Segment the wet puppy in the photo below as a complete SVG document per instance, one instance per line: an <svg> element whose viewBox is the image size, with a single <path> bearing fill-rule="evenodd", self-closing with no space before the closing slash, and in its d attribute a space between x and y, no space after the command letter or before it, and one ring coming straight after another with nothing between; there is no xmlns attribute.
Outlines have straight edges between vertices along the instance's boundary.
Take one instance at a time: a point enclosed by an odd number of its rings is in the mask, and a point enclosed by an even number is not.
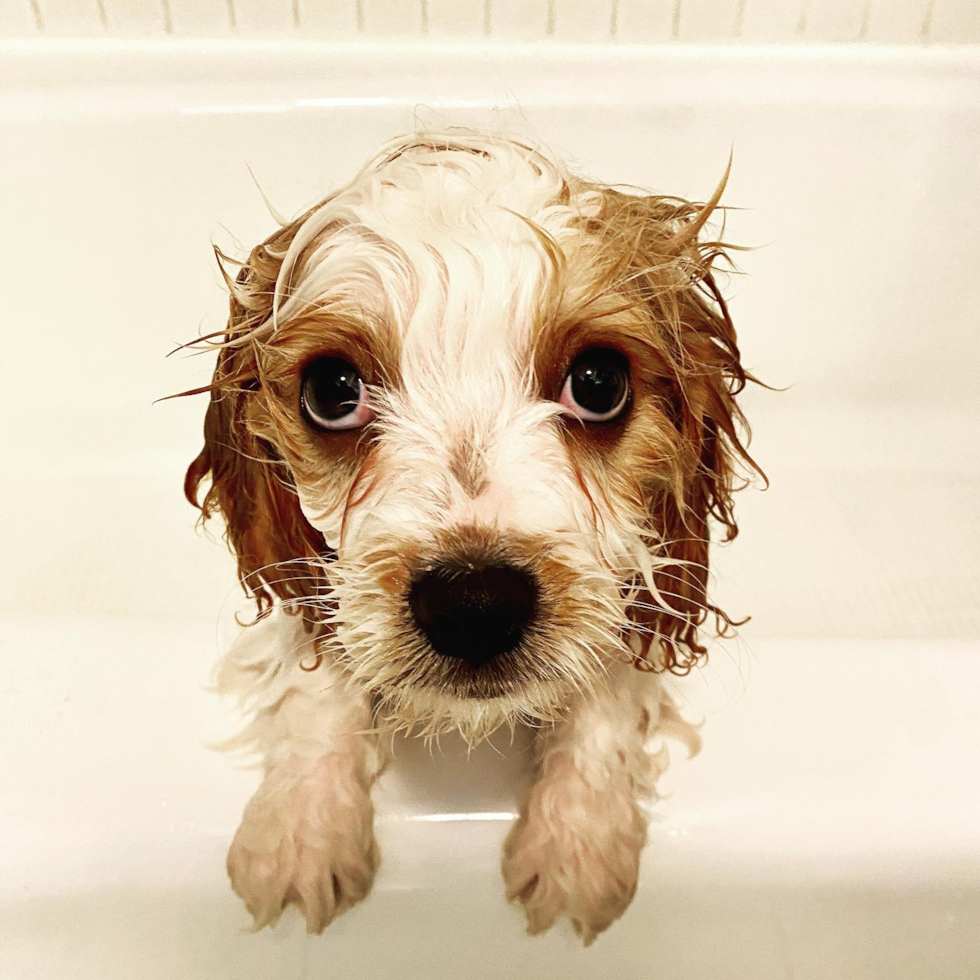
<svg viewBox="0 0 980 980"><path fill-rule="evenodd" d="M747 459L735 397L746 382L734 330L710 269L722 246L698 239L721 191L706 205L630 193L574 176L541 152L504 137L456 131L407 137L390 145L351 182L255 248L234 277L228 328L205 341L220 348L205 425L205 447L187 472L186 493L207 515L222 513L245 587L259 605L260 623L246 628L219 671L220 685L247 700L255 716L239 741L261 752L265 778L247 807L227 860L232 883L261 927L294 901L315 933L368 893L378 864L370 790L384 763L383 733L456 731L475 742L502 725L534 725L536 780L505 846L503 869L508 897L521 903L534 933L566 914L586 943L623 913L634 893L647 824L639 802L653 795L666 756L647 750L651 738L668 733L698 745L661 684L664 672L686 673L705 653L697 629L710 615L723 630L729 620L706 597L709 517L729 539L737 532L731 505L734 464Z"/></svg>

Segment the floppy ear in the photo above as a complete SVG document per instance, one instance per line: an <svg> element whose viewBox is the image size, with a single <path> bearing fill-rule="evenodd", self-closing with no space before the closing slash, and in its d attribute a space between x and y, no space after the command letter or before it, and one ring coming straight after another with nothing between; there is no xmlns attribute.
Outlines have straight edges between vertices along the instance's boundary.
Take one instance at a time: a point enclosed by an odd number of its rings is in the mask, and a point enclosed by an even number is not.
<svg viewBox="0 0 980 980"><path fill-rule="evenodd" d="M315 593L325 546L321 535L309 524L301 510L292 475L273 444L249 427L249 400L263 398L255 344L246 338L271 315L272 294L282 257L302 218L254 249L234 281L222 269L231 290L230 317L223 337L210 390L210 401L204 422L204 447L187 469L184 485L185 497L200 509L205 520L220 511L227 526L226 541L237 559L242 588L256 601L260 614L277 599L298 600ZM199 500L200 484L211 478L203 500ZM218 253L219 264L226 258Z"/></svg>
<svg viewBox="0 0 980 980"><path fill-rule="evenodd" d="M313 594L318 576L316 559L324 550L324 541L303 515L289 472L271 444L250 432L246 426L244 401L246 393L214 388L205 418L203 449L189 466L183 487L188 500L201 509L204 520L219 511L227 526L226 540L237 559L239 576L244 590L255 599L260 613L277 599L296 599ZM199 503L200 484L210 476L210 485ZM224 369L221 360L230 360L226 351L221 354L215 380Z"/></svg>
<svg viewBox="0 0 980 980"><path fill-rule="evenodd" d="M630 274L638 284L649 313L659 351L668 367L665 402L677 433L669 481L658 479L643 489L656 541L651 546L652 574L644 585L632 619L647 629L640 665L685 674L707 655L698 628L712 615L717 633L724 635L736 624L707 597L709 550L712 524L720 530L726 542L738 535L731 494L736 490L736 466L740 463L764 476L746 450L749 428L735 398L749 380L756 381L743 367L734 327L711 267L719 257L729 258L721 241L698 241L698 235L717 203L724 186L724 179L710 202L702 207L676 198L635 198L627 205L640 228ZM648 657L654 638L661 648L658 657Z"/></svg>
<svg viewBox="0 0 980 980"><path fill-rule="evenodd" d="M716 500L729 516L722 523L724 540L732 540L738 531L731 509L732 471L727 448L721 444L711 422L704 420L701 458L695 471L685 479L680 490L661 491L651 502L651 517L662 545L653 549L653 589L646 585L640 589L640 603L630 618L653 632L644 637L644 661L677 674L686 674L706 657L707 650L699 637L699 629L710 616L714 616L716 633L725 637L735 624L725 612L711 602L707 595L711 525L709 515L716 516ZM659 640L660 653L653 661L647 656L653 639Z"/></svg>

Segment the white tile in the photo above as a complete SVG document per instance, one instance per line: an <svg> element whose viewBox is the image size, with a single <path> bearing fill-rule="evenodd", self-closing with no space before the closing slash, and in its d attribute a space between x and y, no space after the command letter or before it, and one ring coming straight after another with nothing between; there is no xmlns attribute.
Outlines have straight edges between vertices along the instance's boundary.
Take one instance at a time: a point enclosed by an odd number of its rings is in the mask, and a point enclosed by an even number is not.
<svg viewBox="0 0 980 980"><path fill-rule="evenodd" d="M491 0L489 23L491 35L503 38L539 39L546 36L551 23L548 0Z"/></svg>
<svg viewBox="0 0 980 980"><path fill-rule="evenodd" d="M35 8L29 0L1 0L0 5L0 37L19 37L36 35L39 31L38 17Z"/></svg>
<svg viewBox="0 0 980 980"><path fill-rule="evenodd" d="M243 36L280 37L294 34L295 30L293 0L233 0L236 30L238 34Z"/></svg>
<svg viewBox="0 0 980 980"><path fill-rule="evenodd" d="M806 7L805 18L804 39L809 42L851 42L861 40L868 8L868 0L810 0Z"/></svg>
<svg viewBox="0 0 980 980"><path fill-rule="evenodd" d="M357 0L298 0L299 31L302 36L330 38L335 36L346 37L357 32Z"/></svg>
<svg viewBox="0 0 980 980"><path fill-rule="evenodd" d="M742 16L740 39L747 42L787 42L797 40L803 8L804 0L745 0Z"/></svg>
<svg viewBox="0 0 980 980"><path fill-rule="evenodd" d="M973 43L980 42L980 0L935 0L929 24L928 40L938 43Z"/></svg>
<svg viewBox="0 0 980 980"><path fill-rule="evenodd" d="M428 32L433 35L479 37L485 34L485 18L487 11L487 0L427 0L427 18Z"/></svg>
<svg viewBox="0 0 980 980"><path fill-rule="evenodd" d="M613 9L613 0L554 0L554 33L557 38L564 40L586 42L604 42L610 39Z"/></svg>
<svg viewBox="0 0 980 980"><path fill-rule="evenodd" d="M740 0L683 0L680 6L678 22L678 39L685 42L722 41L732 41L738 36L740 16Z"/></svg>
<svg viewBox="0 0 980 980"><path fill-rule="evenodd" d="M113 35L157 35L165 33L167 29L168 17L165 10L165 0L104 0L105 6L108 32Z"/></svg>
<svg viewBox="0 0 980 980"><path fill-rule="evenodd" d="M928 16L929 0L871 0L867 22L866 40L874 42L905 44L916 44L921 43L925 24Z"/></svg>
<svg viewBox="0 0 980 980"><path fill-rule="evenodd" d="M102 35L106 29L103 20L103 10L97 0L38 0L45 36L86 35Z"/></svg>
<svg viewBox="0 0 980 980"><path fill-rule="evenodd" d="M675 15L680 0L618 0L615 15L617 40L627 43L644 43L670 41L674 35Z"/></svg>
<svg viewBox="0 0 980 980"><path fill-rule="evenodd" d="M363 20L363 31L368 34L384 36L420 35L423 29L423 12L424 6L422 0L360 0Z"/></svg>
<svg viewBox="0 0 980 980"><path fill-rule="evenodd" d="M179 35L223 37L232 34L232 16L229 0L169 0L173 33Z"/></svg>

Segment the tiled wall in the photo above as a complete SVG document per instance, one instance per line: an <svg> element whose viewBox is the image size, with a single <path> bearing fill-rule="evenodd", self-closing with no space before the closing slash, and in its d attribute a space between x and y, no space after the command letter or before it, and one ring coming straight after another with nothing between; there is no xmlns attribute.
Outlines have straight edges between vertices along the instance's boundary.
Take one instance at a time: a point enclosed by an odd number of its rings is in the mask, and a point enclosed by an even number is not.
<svg viewBox="0 0 980 980"><path fill-rule="evenodd" d="M980 43L980 0L0 0L0 37L135 36L355 38L360 36L493 38L531 40L548 38L584 42L616 40L627 42L868 42L918 44L939 43Z"/></svg>

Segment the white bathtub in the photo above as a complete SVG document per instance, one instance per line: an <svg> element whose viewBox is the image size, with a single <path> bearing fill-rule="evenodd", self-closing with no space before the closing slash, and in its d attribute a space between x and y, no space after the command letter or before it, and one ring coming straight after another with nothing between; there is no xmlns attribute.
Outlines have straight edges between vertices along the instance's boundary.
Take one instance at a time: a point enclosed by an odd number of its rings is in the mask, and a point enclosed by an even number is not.
<svg viewBox="0 0 980 980"><path fill-rule="evenodd" d="M4 653L0 747L0 977L165 978L452 977L971 980L980 974L980 711L980 325L980 54L974 49L775 49L189 43L0 44L4 453L0 459L4 546L0 572L0 640ZM306 937L296 916L257 936L224 879L223 854L255 778L204 746L233 730L235 716L203 689L236 600L229 558L193 532L194 515L180 497L181 471L198 447L202 402L150 403L207 377L204 360L163 360L169 347L220 321L224 301L208 242L252 244L272 228L247 167L279 210L292 214L342 180L382 140L416 124L497 124L532 134L594 176L705 198L734 150L730 238L757 245L730 290L748 364L786 393L753 392L746 401L773 490L742 495L743 538L716 556L717 594L733 612L754 614L739 643L716 648L709 669L675 685L693 717L706 716L705 753L692 764L676 757L667 798L656 807L638 898L624 919L585 952L564 927L532 940L503 899L497 857L510 817L521 746L430 759L406 742L378 797L384 866L371 899L317 938Z"/></svg>

